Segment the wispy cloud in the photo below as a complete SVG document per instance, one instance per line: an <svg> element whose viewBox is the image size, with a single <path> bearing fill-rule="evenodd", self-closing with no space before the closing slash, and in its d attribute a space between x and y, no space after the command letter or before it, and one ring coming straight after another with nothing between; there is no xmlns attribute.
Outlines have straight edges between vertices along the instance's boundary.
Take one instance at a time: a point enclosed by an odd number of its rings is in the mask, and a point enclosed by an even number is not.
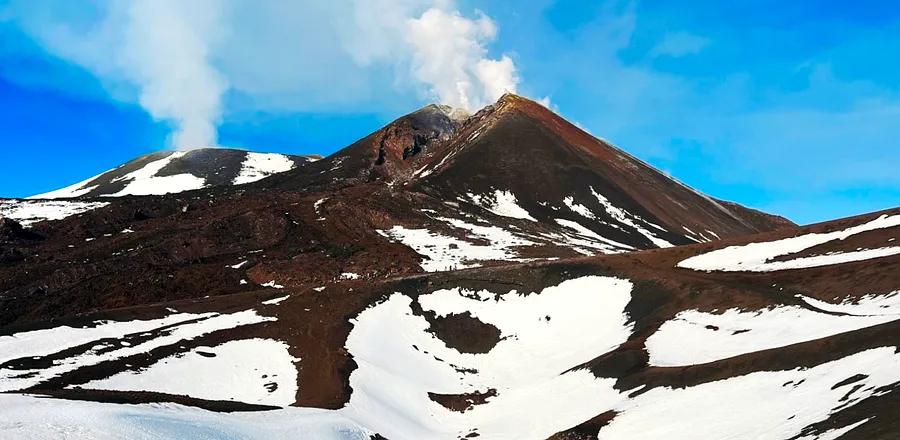
<svg viewBox="0 0 900 440"><path fill-rule="evenodd" d="M173 147L184 148L216 145L216 125L222 110L222 98L228 82L212 63L214 45L222 36L222 20L213 0L185 2L174 0L136 0L128 2L111 2L99 7L95 14L85 15L76 10L61 8L59 13L34 12L33 7L21 2L14 2L6 12L51 53L80 65L104 80L110 92L122 99L135 100L155 118L170 121L175 129L171 141ZM134 87L135 93L122 92L122 85Z"/></svg>
<svg viewBox="0 0 900 440"><path fill-rule="evenodd" d="M216 126L222 111L222 96L227 87L227 80L211 63L212 49L222 22L213 4L208 1L183 2L179 0L134 0L129 3L124 31L124 43L117 54L130 79L140 86L139 103L156 118L174 121L177 128L171 143L178 148L192 148L217 145Z"/></svg>
<svg viewBox="0 0 900 440"><path fill-rule="evenodd" d="M458 12L432 8L423 13L420 17L408 20L406 40L413 48L412 62L414 78L430 86L430 92L442 102L469 110L475 110L496 99L506 91L515 92L519 79L512 61L507 55L497 60L488 58L485 43L495 38L498 29L491 19L481 13L473 20L461 16Z"/></svg>
<svg viewBox="0 0 900 440"><path fill-rule="evenodd" d="M216 127L223 113L230 110L329 111L366 100L384 105L380 91L390 87L400 96L407 94L474 110L494 100L506 91L515 91L520 80L511 56L490 57L488 47L498 33L496 22L481 12L462 13L454 2L446 0L339 0L313 3L261 2L246 0L149 0L117 1L95 4L93 10L64 6L49 13L24 0L13 0L2 12L53 54L82 66L98 76L116 98L138 102L155 118L172 122L175 129L171 141L175 148L190 148L217 144Z"/></svg>

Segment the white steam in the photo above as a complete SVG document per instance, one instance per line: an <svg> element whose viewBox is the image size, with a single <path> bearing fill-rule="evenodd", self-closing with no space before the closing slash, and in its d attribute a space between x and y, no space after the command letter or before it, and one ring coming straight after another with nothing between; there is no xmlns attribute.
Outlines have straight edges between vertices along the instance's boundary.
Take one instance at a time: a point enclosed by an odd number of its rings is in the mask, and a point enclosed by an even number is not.
<svg viewBox="0 0 900 440"><path fill-rule="evenodd" d="M351 26L342 28L341 37L343 46L358 64L367 66L382 63L397 63L407 66L412 79L425 86L428 99L472 111L492 102L507 92L515 93L520 82L513 60L505 54L498 59L489 59L487 45L495 39L498 31L495 22L481 12L476 12L474 19L463 16L452 1L392 0L352 0Z"/></svg>
<svg viewBox="0 0 900 440"><path fill-rule="evenodd" d="M96 75L115 99L140 103L155 119L169 121L175 129L171 137L172 146L181 149L217 145L217 127L225 111L247 114L258 112L316 112L355 109L397 111L425 98L473 111L493 101L506 92L515 92L519 81L514 61L508 56L491 57L487 47L498 35L495 21L477 11L466 17L452 0L332 0L328 2L290 2L242 0L113 0L82 9L62 0L56 7L39 8L30 0L10 0L7 7L0 6L0 15L11 19L50 53L80 65ZM223 108L224 93L235 94L227 109Z"/></svg>
<svg viewBox="0 0 900 440"><path fill-rule="evenodd" d="M90 8L62 2L55 6L35 7L33 2L13 0L7 8L23 30L32 35L48 52L82 66L100 78L111 95L118 100L138 102L154 119L168 121L175 129L170 139L171 146L180 149L217 145L216 126L222 111L222 96L227 88L225 77L211 63L215 43L220 40L223 23L219 0L136 0L100 2Z"/></svg>
<svg viewBox="0 0 900 440"><path fill-rule="evenodd" d="M210 43L209 38L218 22L214 5L208 4L203 14L192 13L190 3L179 0L137 0L130 3L121 56L125 66L131 77L140 87L139 103L155 118L173 121L177 129L171 140L174 147L184 149L217 145L216 125L221 114L222 96L226 89L226 84L222 76L209 62Z"/></svg>
<svg viewBox="0 0 900 440"><path fill-rule="evenodd" d="M431 91L442 103L470 110L474 110L494 101L506 92L515 92L519 81L512 61L507 55L498 60L488 59L485 44L496 37L497 27L490 18L482 14L476 19L469 19L461 16L458 11L447 11L432 7L419 17L408 20L406 39L413 49L412 72L415 78L429 86Z"/></svg>

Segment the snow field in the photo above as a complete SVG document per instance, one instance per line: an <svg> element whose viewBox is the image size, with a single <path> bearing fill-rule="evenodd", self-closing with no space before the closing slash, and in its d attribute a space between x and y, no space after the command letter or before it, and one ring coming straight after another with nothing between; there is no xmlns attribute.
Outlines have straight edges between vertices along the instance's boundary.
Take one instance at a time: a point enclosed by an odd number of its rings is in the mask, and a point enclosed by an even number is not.
<svg viewBox="0 0 900 440"><path fill-rule="evenodd" d="M851 236L869 231L900 226L900 215L883 215L864 224L837 231L826 233L811 233L773 241L752 243L736 246L731 246L691 257L678 263L676 267L705 271L736 271L763 272L781 270L809 268L864 260L900 254L900 247L896 246L802 257L786 261L769 261L780 256L794 254L819 245L838 240L843 240Z"/></svg>

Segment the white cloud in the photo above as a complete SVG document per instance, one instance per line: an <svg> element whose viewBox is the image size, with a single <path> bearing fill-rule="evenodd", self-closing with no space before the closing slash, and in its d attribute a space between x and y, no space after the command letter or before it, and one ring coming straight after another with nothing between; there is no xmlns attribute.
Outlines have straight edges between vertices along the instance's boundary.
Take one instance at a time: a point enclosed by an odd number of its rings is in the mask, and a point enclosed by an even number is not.
<svg viewBox="0 0 900 440"><path fill-rule="evenodd" d="M28 0L12 0L2 12L53 55L81 65L98 77L113 98L140 103L153 117L171 122L176 129L171 142L180 149L216 144L216 125L224 112L233 111L346 111L351 107L395 113L397 109L406 109L425 98L473 110L494 100L506 91L515 91L519 80L514 62L509 56L490 57L487 48L497 35L497 25L480 11L465 16L451 0L335 0L328 2L260 2L252 0L145 0L100 2L92 8L75 8L60 1L58 7L37 8Z"/></svg>
<svg viewBox="0 0 900 440"><path fill-rule="evenodd" d="M172 140L173 146L180 149L216 145L216 124L221 114L222 96L227 86L226 80L210 63L210 46L216 36L216 27L221 25L215 6L209 2L183 2L179 0L133 0L130 4L126 20L124 43L118 55L131 80L140 85L139 103L155 118L174 121L177 128Z"/></svg>
<svg viewBox="0 0 900 440"><path fill-rule="evenodd" d="M184 2L174 0L136 0L127 2L115 1L98 7L96 15L80 16L78 10L62 8L53 12L38 11L24 2L14 3L5 11L52 54L83 66L103 80L111 95L119 99L136 101L157 119L170 121L176 128L171 140L173 147L186 148L216 144L215 126L221 113L221 100L227 86L224 78L210 62L213 46L219 39L223 28L215 0Z"/></svg>
<svg viewBox="0 0 900 440"><path fill-rule="evenodd" d="M498 60L487 58L485 44L495 38L497 31L495 23L488 17L479 13L478 19L471 19L461 16L458 11L448 11L437 8L430 8L419 17L407 20L406 41L413 47L412 64L413 77L430 86L430 91L440 102L469 110L475 110L495 100L507 91L514 92L519 81L512 61L507 55Z"/></svg>
<svg viewBox="0 0 900 440"><path fill-rule="evenodd" d="M485 59L479 60L476 66L476 75L481 82L484 88L485 97L487 101L494 101L505 93L509 92L515 93L520 79L517 74L515 66L511 58L505 55L498 60ZM545 97L547 101L549 104L549 98Z"/></svg>

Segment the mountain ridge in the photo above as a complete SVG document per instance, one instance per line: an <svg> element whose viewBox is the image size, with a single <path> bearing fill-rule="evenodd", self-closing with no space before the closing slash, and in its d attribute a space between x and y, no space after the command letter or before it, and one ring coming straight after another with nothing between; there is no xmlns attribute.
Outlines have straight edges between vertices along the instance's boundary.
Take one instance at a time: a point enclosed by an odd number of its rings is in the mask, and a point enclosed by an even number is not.
<svg viewBox="0 0 900 440"><path fill-rule="evenodd" d="M228 148L198 148L185 151L163 150L142 155L119 166L64 188L30 196L29 199L87 198L94 197L116 197L130 195L157 195L216 186L242 184L255 181L270 175L286 171L319 159L318 155L287 155L275 153L260 153Z"/></svg>
<svg viewBox="0 0 900 440"><path fill-rule="evenodd" d="M890 440L900 431L896 414L900 396L900 208L800 227L783 219L712 198L666 175L530 100L511 95L467 118L445 107L429 106L401 117L329 157L280 171L261 166L239 185L247 155L217 180L192 174L192 163L170 166L186 152L152 156L107 179L107 195L146 186L185 190L158 195L37 200L0 200L0 402L0 429L55 439L62 432L111 437L143 436L358 439L659 439L733 438Z"/></svg>
<svg viewBox="0 0 900 440"><path fill-rule="evenodd" d="M812 225L688 246L378 279L344 279L284 288L263 286L230 295L168 301L1 327L20 342L41 331L101 333L72 348L65 338L52 341L49 354L0 365L0 383L5 388L46 395L63 408L76 404L67 399L120 403L173 402L214 411L268 410L267 420L282 414L277 426L302 426L311 419L344 432L362 432L393 438L455 438L473 433L489 438L654 438L660 431L685 438L729 438L776 432L779 439L825 436L842 428L846 439L890 439L899 427L891 415L898 398L897 309L899 253L874 260L861 254L857 248L890 245L900 232L900 210L894 209ZM798 267L755 272L746 267L724 272L684 263L720 251L732 254L714 261L740 266L742 260L755 258L753 247L790 240L844 261L810 261L799 248L767 248ZM267 363L228 387L231 369L251 359L230 357L229 348L246 344L265 350ZM179 409L193 426L218 426L217 413ZM175 367L200 386L173 386L159 375ZM192 335L196 320L212 331L186 339L169 339L169 334ZM109 361L86 365L91 348L101 347ZM157 416L173 417L164 406L141 406ZM735 398L749 399L738 417L731 417ZM26 355L45 346L18 346L12 352ZM48 359L64 360L49 377ZM502 410L514 398L514 412ZM315 417L301 411L319 407Z"/></svg>

